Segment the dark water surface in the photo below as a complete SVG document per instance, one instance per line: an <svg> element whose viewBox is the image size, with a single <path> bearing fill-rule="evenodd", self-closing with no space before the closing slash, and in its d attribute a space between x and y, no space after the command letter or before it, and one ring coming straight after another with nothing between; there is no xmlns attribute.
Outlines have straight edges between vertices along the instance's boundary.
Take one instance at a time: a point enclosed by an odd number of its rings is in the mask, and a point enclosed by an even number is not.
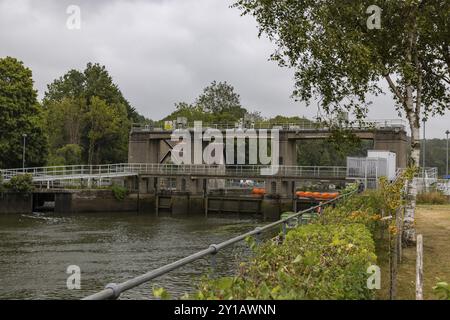
<svg viewBox="0 0 450 320"><path fill-rule="evenodd" d="M0 299L78 299L101 290L108 283L114 282L119 283L203 249L212 243L218 243L263 224L258 219L248 218L211 216L207 218L201 216L179 217L159 217L134 213L112 213L67 215L63 216L50 213L35 213L28 215L0 215ZM170 273L122 294L121 299L152 299L152 287L156 285L166 288L174 299L194 289L198 278L208 272L211 259L205 258ZM225 275L233 274L241 260L245 260L250 253L246 244L242 243L218 253L216 274ZM68 276L66 270L69 265L78 265L81 269L81 290L68 290L66 284Z"/></svg>

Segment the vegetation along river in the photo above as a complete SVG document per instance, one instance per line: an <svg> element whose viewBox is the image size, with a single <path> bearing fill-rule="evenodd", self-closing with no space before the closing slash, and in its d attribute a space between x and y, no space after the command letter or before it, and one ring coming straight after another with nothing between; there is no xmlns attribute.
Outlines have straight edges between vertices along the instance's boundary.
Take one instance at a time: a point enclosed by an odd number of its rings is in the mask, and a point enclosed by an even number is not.
<svg viewBox="0 0 450 320"><path fill-rule="evenodd" d="M36 213L27 215L0 215L0 299L78 299L101 290L107 284L113 282L118 283L177 260L205 248L210 244L220 242L252 229L263 222L251 217L223 216L211 216L207 218L200 216L176 217L159 217L134 213L114 213L66 215L62 216L51 213ZM211 259L205 258L170 273L122 294L121 299L152 299L152 286L161 286L167 289L173 298L181 297L185 292L193 292L197 283L197 279L208 272ZM242 242L240 244L220 252L216 258L216 275L232 275L240 261L244 260L251 254L246 243ZM81 289L68 290L66 283L68 276L66 270L69 265L78 265L81 270Z"/></svg>

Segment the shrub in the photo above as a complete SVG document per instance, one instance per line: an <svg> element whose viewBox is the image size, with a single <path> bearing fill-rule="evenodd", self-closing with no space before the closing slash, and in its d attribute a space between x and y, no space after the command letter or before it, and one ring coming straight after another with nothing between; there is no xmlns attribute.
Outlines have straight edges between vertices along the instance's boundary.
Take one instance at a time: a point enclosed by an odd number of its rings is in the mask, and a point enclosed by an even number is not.
<svg viewBox="0 0 450 320"><path fill-rule="evenodd" d="M111 187L111 191L112 191L115 198L116 199L120 201L123 201L125 198L128 192L126 188L118 185L112 185Z"/></svg>
<svg viewBox="0 0 450 320"><path fill-rule="evenodd" d="M446 282L438 282L433 288L433 290L437 297L442 300L450 300L450 284L449 284Z"/></svg>
<svg viewBox="0 0 450 320"><path fill-rule="evenodd" d="M422 204L445 204L449 203L449 201L447 197L442 193L438 191L435 191L431 192L421 193L417 195L417 203Z"/></svg>
<svg viewBox="0 0 450 320"><path fill-rule="evenodd" d="M254 258L247 264L243 264L239 276L214 279L204 279L201 283L197 298L202 299L368 299L372 298L372 292L366 287L367 276L366 271L368 266L376 262L374 243L370 232L363 224L331 225L311 224L300 227L289 232L284 242L279 244L269 241L256 248Z"/></svg>
<svg viewBox="0 0 450 320"><path fill-rule="evenodd" d="M381 193L377 191L367 191L360 195L356 195L338 203L335 208L329 207L325 209L319 219L319 223L324 224L350 224L359 223L364 224L373 234L379 225L378 222L381 217L381 213L383 205L383 199L381 199Z"/></svg>
<svg viewBox="0 0 450 320"><path fill-rule="evenodd" d="M8 190L16 192L31 192L33 189L33 183L31 174L21 174L19 175L13 176L8 182L3 185L8 189Z"/></svg>

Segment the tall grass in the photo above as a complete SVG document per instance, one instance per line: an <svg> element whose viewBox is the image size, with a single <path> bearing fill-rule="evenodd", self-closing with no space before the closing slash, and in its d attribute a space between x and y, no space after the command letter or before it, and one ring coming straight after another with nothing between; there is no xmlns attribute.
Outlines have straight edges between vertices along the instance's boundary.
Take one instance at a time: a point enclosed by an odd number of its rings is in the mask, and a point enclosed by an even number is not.
<svg viewBox="0 0 450 320"><path fill-rule="evenodd" d="M450 203L448 197L442 193L438 191L433 191L431 192L426 192L418 194L417 199L417 203L420 204L446 204Z"/></svg>

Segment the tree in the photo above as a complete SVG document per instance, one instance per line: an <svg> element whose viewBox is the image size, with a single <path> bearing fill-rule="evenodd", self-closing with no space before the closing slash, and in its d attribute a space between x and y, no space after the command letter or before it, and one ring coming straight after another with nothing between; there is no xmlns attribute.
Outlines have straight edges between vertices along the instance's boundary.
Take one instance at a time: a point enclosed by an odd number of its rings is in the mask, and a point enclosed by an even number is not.
<svg viewBox="0 0 450 320"><path fill-rule="evenodd" d="M71 164L77 159L85 163L104 163L123 162L127 160L128 140L128 132L131 122L139 122L146 118L137 114L124 97L103 65L89 63L84 71L71 70L49 85L44 97L44 104L47 114L47 125L51 149L51 164ZM107 109L104 115L97 111L102 109L106 105ZM99 116L97 120L92 118L94 114ZM112 121L112 123L101 123L101 121ZM77 153L81 152L80 159ZM115 123L120 120L120 124Z"/></svg>
<svg viewBox="0 0 450 320"><path fill-rule="evenodd" d="M245 115L246 111L245 109L241 107L239 95L234 92L234 88L226 82L219 82L213 81L210 85L205 88L202 94L198 97L196 101L196 105L200 106L205 112L216 113L221 114L228 113L234 116L242 118Z"/></svg>
<svg viewBox="0 0 450 320"><path fill-rule="evenodd" d="M108 104L121 104L125 105L129 119L134 122L139 122L146 118L137 113L136 111L124 97L118 86L114 83L105 66L99 64L88 63L84 71L71 70L61 77L50 84L44 98L44 103L51 101L60 101L64 98L82 98L86 99L86 104L89 105L91 100L95 96L103 100Z"/></svg>
<svg viewBox="0 0 450 320"><path fill-rule="evenodd" d="M234 5L246 14L252 14L256 19L260 28L260 34L265 33L277 45L277 49L271 57L281 65L295 68L295 97L309 103L314 98L321 99L322 106L327 115L342 109L351 111L360 119L364 118L370 105L369 94L377 95L383 93L382 82L385 82L394 98L396 110L408 120L411 131L411 165L415 166L419 165L420 142L419 133L421 118L440 115L450 106L449 74L450 64L450 49L448 44L450 4L447 0L411 0L399 1L381 0L376 3L382 10L382 29L368 29L366 10L373 2L361 0L348 1L336 0L322 1L310 0L298 1L258 0L238 0ZM415 238L413 225L414 219L415 199L417 191L415 184L410 183L412 198L405 216L405 241L413 242Z"/></svg>
<svg viewBox="0 0 450 320"><path fill-rule="evenodd" d="M193 104L183 102L175 103L176 111L163 119L164 120L172 120L178 117L186 117L189 122L200 121L207 123L216 123L235 122L243 118L249 114L246 109L241 106L239 95L234 92L234 87L225 82L219 82L213 81L210 85L206 87Z"/></svg>
<svg viewBox="0 0 450 320"><path fill-rule="evenodd" d="M103 100L94 96L92 99L85 117L87 131L88 149L88 164L98 163L104 163L109 161L116 162L113 153L109 153L111 150L110 146L113 141L118 141L122 149L113 149L117 153L115 157L120 158L126 156L127 148L126 141L128 132L129 124L127 119L125 106L121 104L110 106ZM103 155L108 152L108 157Z"/></svg>
<svg viewBox="0 0 450 320"><path fill-rule="evenodd" d="M426 165L428 167L437 167L440 176L444 176L450 173L446 173L447 167L447 162L446 164L447 159L446 157L447 151L446 147L447 143L446 139L430 139L426 141L426 155L425 153ZM420 157L422 158L424 153L421 153ZM423 148L422 151L423 152Z"/></svg>
<svg viewBox="0 0 450 320"><path fill-rule="evenodd" d="M84 99L71 97L62 97L61 100L48 100L46 107L47 131L48 131L50 147L54 150L60 148L67 144L80 144L83 127L83 114L86 110L86 103Z"/></svg>
<svg viewBox="0 0 450 320"><path fill-rule="evenodd" d="M47 141L47 137L44 130L42 109L37 100L37 93L33 86L32 73L30 69L24 66L23 62L11 57L0 58L0 121L1 125L0 132L0 167L5 168L18 167L22 167L23 134L26 134L26 145L25 166L39 166L45 164L48 152Z"/></svg>
<svg viewBox="0 0 450 320"><path fill-rule="evenodd" d="M62 163L65 165L76 165L81 163L82 161L82 149L80 145L76 144L68 144L58 149L57 148L56 155L65 161Z"/></svg>

